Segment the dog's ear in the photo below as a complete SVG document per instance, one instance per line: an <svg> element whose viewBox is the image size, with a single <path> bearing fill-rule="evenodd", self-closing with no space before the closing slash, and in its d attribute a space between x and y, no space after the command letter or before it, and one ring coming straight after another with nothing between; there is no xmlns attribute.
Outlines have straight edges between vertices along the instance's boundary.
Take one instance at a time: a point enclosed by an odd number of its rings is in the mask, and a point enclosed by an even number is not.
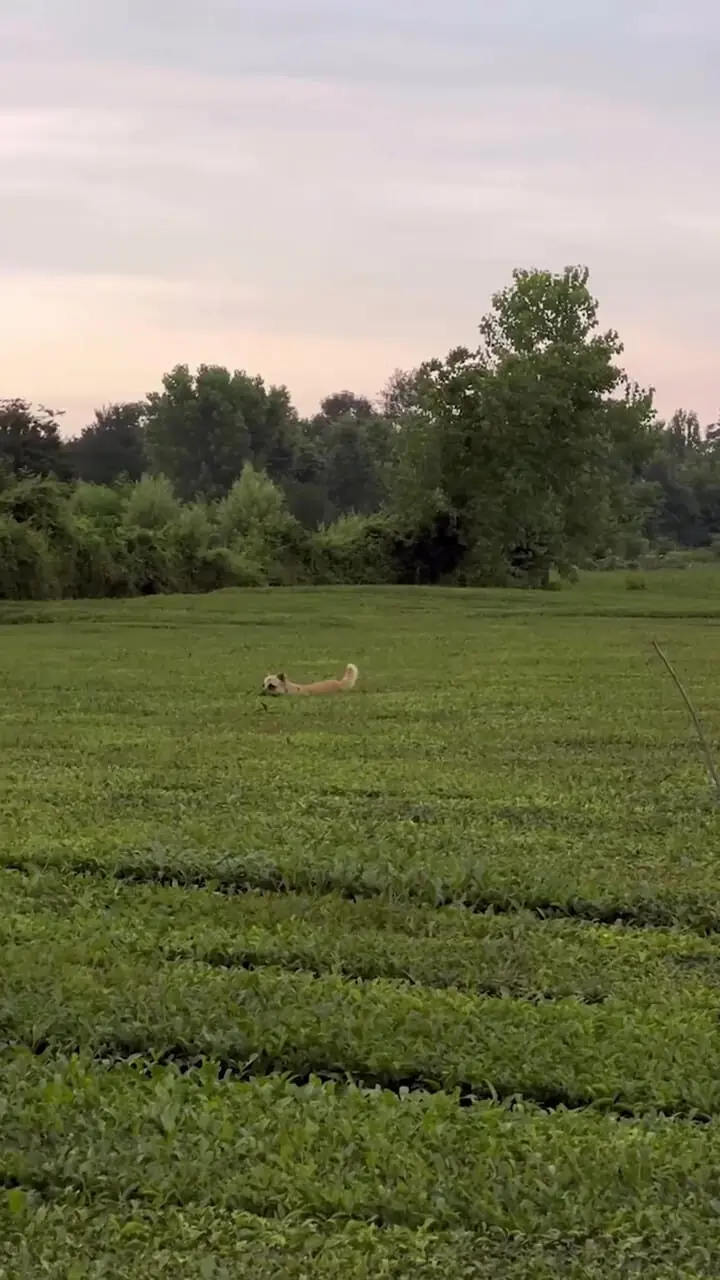
<svg viewBox="0 0 720 1280"><path fill-rule="evenodd" d="M286 678L285 673L281 672L280 672L277 677L280 682L284 684L286 683Z"/></svg>

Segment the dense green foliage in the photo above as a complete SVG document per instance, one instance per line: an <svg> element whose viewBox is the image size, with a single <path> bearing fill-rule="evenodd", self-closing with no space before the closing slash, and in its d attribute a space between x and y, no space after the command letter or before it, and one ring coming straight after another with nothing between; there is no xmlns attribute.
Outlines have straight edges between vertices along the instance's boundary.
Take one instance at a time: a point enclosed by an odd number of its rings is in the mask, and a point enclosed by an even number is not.
<svg viewBox="0 0 720 1280"><path fill-rule="evenodd" d="M717 1276L720 1217L720 914L718 814L685 711L648 643L657 635L684 675L713 742L720 731L715 683L720 571L702 565L646 575L643 592L626 573L584 574L572 590L547 593L369 588L219 592L204 598L1 604L0 848L0 1277L318 1277L531 1280ZM258 700L261 675L282 666L298 678L328 674L353 659L361 670L359 688L339 699ZM276 493L251 472L253 505L220 506L228 530L280 519ZM138 528L151 528L177 501L169 487L147 482L129 494Z"/></svg>
<svg viewBox="0 0 720 1280"><path fill-rule="evenodd" d="M346 390L327 396L314 416L301 419L286 387L219 366L175 366L143 401L105 406L77 438L63 442L54 413L17 399L0 401L0 598L97 597L213 590L223 586L356 583L550 586L553 572L572 579L578 567L639 562L683 546L712 553L720 544L720 427L701 429L694 414L678 410L668 425L656 420L650 393L636 388L619 362L623 348L615 331L601 332L586 268L571 267L561 272L515 271L510 285L496 294L480 327L480 345L393 375L378 403Z"/></svg>

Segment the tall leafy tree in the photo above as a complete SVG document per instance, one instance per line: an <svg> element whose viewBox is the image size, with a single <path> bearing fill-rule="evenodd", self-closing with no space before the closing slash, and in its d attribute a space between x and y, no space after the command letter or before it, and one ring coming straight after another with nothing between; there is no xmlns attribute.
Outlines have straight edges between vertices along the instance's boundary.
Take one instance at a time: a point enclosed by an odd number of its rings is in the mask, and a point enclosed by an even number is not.
<svg viewBox="0 0 720 1280"><path fill-rule="evenodd" d="M244 375L233 375L224 367L201 365L194 377L187 365L179 365L163 377L163 391L148 395L147 426L147 449L152 471L168 476L181 500L189 500L200 494L215 499L227 493L251 454L251 441L237 386L238 379L244 379Z"/></svg>
<svg viewBox="0 0 720 1280"><path fill-rule="evenodd" d="M283 477L292 467L297 429L297 418L285 387L266 386L261 378L220 366L201 365L194 376L186 365L178 365L163 378L163 390L148 396L147 417L147 450L153 471L167 475L171 479L179 496L187 500L200 494L215 498L226 495L248 461L265 468L274 477Z"/></svg>
<svg viewBox="0 0 720 1280"><path fill-rule="evenodd" d="M655 488L656 500L646 520L646 532L652 541L665 540L687 547L705 547L720 534L720 451L717 427L710 425L703 431L695 412L678 409L667 424L660 424L655 454L645 469L645 478Z"/></svg>
<svg viewBox="0 0 720 1280"><path fill-rule="evenodd" d="M337 512L341 514L353 512L367 514L377 509L381 501L380 480L368 438L367 425L350 419L342 419L334 424L328 440L327 453L327 488L330 501Z"/></svg>
<svg viewBox="0 0 720 1280"><path fill-rule="evenodd" d="M74 474L79 478L92 483L111 485L123 477L135 482L140 479L147 466L145 442L145 405L139 402L110 404L96 411L94 422L82 430L81 435L67 442L66 453Z"/></svg>
<svg viewBox="0 0 720 1280"><path fill-rule="evenodd" d="M262 408L256 419L248 419L251 426L254 462L255 466L265 470L274 481L282 481L292 476L299 440L300 429L298 416L287 387L281 385L268 388Z"/></svg>
<svg viewBox="0 0 720 1280"><path fill-rule="evenodd" d="M17 398L0 400L0 470L20 475L54 476L65 479L70 472L57 420L60 414L42 406L35 408L27 401Z"/></svg>
<svg viewBox="0 0 720 1280"><path fill-rule="evenodd" d="M386 497L388 469L392 452L392 428L385 416L376 409L368 398L343 389L327 397L321 402L321 410L305 428L305 447L298 455L307 463L309 441L325 487L329 509L334 515L354 512L365 514L378 510Z"/></svg>
<svg viewBox="0 0 720 1280"><path fill-rule="evenodd" d="M413 500L432 501L462 529L465 545L476 550L488 566L517 565L533 580L546 580L549 567L564 569L620 532L636 515L633 487L654 445L652 397L632 384L617 362L623 348L614 330L601 331L585 267L569 267L560 273L536 270L515 270L511 285L493 296L491 309L480 325L481 343L475 351L460 348L422 367L417 380L417 406L406 431L404 483Z"/></svg>
<svg viewBox="0 0 720 1280"><path fill-rule="evenodd" d="M696 412L678 409L672 416L664 430L667 450L677 458L684 459L693 454L699 455L704 451L705 441Z"/></svg>

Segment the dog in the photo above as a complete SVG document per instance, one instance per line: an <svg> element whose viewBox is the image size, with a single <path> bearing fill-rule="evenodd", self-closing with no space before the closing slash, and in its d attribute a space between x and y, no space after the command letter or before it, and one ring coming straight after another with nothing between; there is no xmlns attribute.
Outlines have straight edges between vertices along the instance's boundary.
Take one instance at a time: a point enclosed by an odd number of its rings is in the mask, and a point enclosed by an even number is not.
<svg viewBox="0 0 720 1280"><path fill-rule="evenodd" d="M358 668L350 662L346 668L342 679L330 679L305 685L290 682L284 673L265 676L261 690L261 696L290 694L294 695L339 693L354 688L359 675Z"/></svg>

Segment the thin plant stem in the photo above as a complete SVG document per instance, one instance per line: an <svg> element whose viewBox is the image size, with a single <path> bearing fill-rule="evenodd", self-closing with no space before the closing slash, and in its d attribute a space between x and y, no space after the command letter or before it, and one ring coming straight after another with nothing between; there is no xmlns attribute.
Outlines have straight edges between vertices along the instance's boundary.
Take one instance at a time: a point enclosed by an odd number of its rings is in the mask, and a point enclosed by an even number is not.
<svg viewBox="0 0 720 1280"><path fill-rule="evenodd" d="M665 666L681 695L689 712L706 759L707 768L716 790L718 799L720 799L720 778L709 743L705 735L690 697L670 661L657 642L653 640L652 645Z"/></svg>

